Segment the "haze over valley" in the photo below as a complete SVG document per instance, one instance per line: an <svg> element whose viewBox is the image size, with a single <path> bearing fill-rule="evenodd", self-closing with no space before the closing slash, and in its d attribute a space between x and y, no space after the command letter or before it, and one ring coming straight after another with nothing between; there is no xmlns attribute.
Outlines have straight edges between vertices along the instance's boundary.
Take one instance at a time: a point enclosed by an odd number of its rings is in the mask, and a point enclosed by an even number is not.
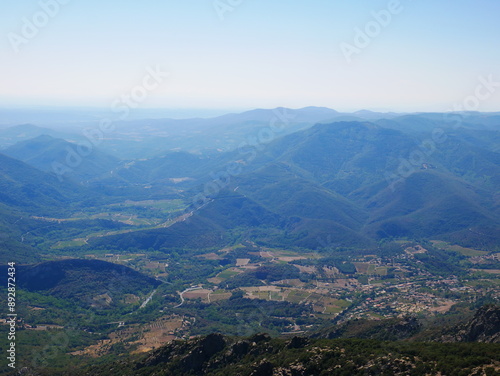
<svg viewBox="0 0 500 376"><path fill-rule="evenodd" d="M500 376L500 51L498 46L500 4L495 0L422 2L402 0L314 1L258 1L231 0L142 2L38 0L34 2L0 2L0 252L0 375L29 376L369 376Z"/></svg>

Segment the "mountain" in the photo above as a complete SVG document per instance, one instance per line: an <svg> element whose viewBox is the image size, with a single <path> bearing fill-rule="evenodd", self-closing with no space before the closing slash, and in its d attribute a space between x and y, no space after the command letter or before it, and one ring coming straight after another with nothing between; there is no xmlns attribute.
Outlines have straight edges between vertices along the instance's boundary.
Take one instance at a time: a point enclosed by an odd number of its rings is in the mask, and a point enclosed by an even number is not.
<svg viewBox="0 0 500 376"><path fill-rule="evenodd" d="M69 181L64 182L60 182L54 174L43 172L16 159L0 154L0 203L23 211L29 213L35 213L38 215L45 215L56 212L60 213L80 202L89 199L90 193L81 187Z"/></svg>
<svg viewBox="0 0 500 376"><path fill-rule="evenodd" d="M87 307L104 304L108 308L115 305L123 300L125 294L144 295L150 292L161 283L150 277L144 275L128 267L98 260L67 259L58 261L50 261L32 265L18 265L16 272L18 281L18 288L34 292L41 293L63 299L68 299L77 304ZM102 295L106 295L107 304L101 302Z"/></svg>
<svg viewBox="0 0 500 376"><path fill-rule="evenodd" d="M0 154L0 247L3 275L7 275L6 262L16 261L21 321L18 344L24 348L19 363L30 367L32 350L39 349L57 333L72 333L70 342L45 369L33 370L33 374L107 375L256 375L471 374L495 374L499 364L498 307L485 307L469 320L472 306L496 300L500 211L500 153L494 115L465 114L461 127L444 126L439 114L389 115L384 121L371 111L345 115L326 108L258 110L210 119L158 119L120 123L98 148L74 167L74 175L62 181L49 167L75 143L45 135L17 143L6 150L11 156ZM220 333L236 335L265 330L276 336L228 337ZM291 121L281 132L275 127L280 115ZM107 262L111 254L120 262L137 269ZM35 330L37 325L55 325L54 330ZM291 337L299 333L315 333L315 337ZM443 124L439 141L432 133ZM90 312L95 318L91 324L85 318ZM104 355L98 362L86 356ZM138 308L146 300L151 301L145 309ZM123 161L112 155L127 155ZM441 343L421 343L435 339Z"/></svg>
<svg viewBox="0 0 500 376"><path fill-rule="evenodd" d="M359 376L371 374L404 375L422 375L426 374L441 375L470 375L476 372L495 374L493 364L499 360L498 346L491 344L447 344L429 343L383 342L371 340L318 340L300 337L285 339L271 339L268 335L260 333L248 338L231 338L216 334L168 344L137 359L117 361L111 364L90 366L84 369L73 371L73 375L82 375L102 376L114 374L126 375L176 375L180 376L203 375L227 375L260 376L288 375L301 376L326 375L338 376L345 375Z"/></svg>
<svg viewBox="0 0 500 376"><path fill-rule="evenodd" d="M253 201L238 194L224 191L200 210L195 212L187 213L175 223L168 227L149 230L141 230L122 234L95 238L90 241L91 246L109 249L129 249L129 248L162 250L168 253L170 249L183 248L200 248L221 247L231 240L230 234L232 230L244 228L248 229L262 226L278 228L285 221L277 215L265 209Z"/></svg>
<svg viewBox="0 0 500 376"><path fill-rule="evenodd" d="M384 112L384 113L367 110L363 109L364 110L360 110L353 112L353 116L354 115L366 120L374 120L383 118L385 119L389 119L395 117L400 116L400 114L392 112Z"/></svg>
<svg viewBox="0 0 500 376"><path fill-rule="evenodd" d="M328 328L312 335L318 338L327 338L329 339L344 338L375 339L376 340L393 341L404 340L410 338L422 330L422 325L415 317L409 316L380 320L371 320L367 319L353 320L348 321L340 325Z"/></svg>
<svg viewBox="0 0 500 376"><path fill-rule="evenodd" d="M394 114L394 116L383 116L378 118L374 117L369 119L380 125L387 128L397 129L404 132L419 133L430 133L436 129L455 129L459 128L466 129L472 129L476 131L498 131L500 128L500 117L498 113L459 112L451 112L447 113L423 113L401 114Z"/></svg>
<svg viewBox="0 0 500 376"><path fill-rule="evenodd" d="M406 178L399 177L398 182L392 186L384 178L389 173L396 173L402 160L413 150L418 150L419 140L400 131L385 129L370 123L340 122L329 124L319 124L307 130L284 137L271 144L265 152L255 158L255 165L265 165L242 177L235 183L243 193L282 215L332 220L350 229L359 231L362 223L362 233L371 237L411 236L429 236L440 235L475 226L485 227L499 222L498 207L495 203L495 182L500 173L498 161L500 154L457 142L457 136L450 135L448 142L440 149L416 166L410 165L413 169ZM483 161L476 169L464 164L467 157ZM433 168L423 168L426 166L438 166Z"/></svg>
<svg viewBox="0 0 500 376"><path fill-rule="evenodd" d="M203 167L210 163L208 158L182 151L168 152L161 156L151 158L132 161L125 164L117 168L113 172L113 177L122 179L130 183L134 183L138 182L145 183L159 183L163 184L178 180L181 182L185 179L192 179L206 172Z"/></svg>
<svg viewBox="0 0 500 376"><path fill-rule="evenodd" d="M445 331L440 340L444 342L471 342L494 343L500 343L500 307L493 305L487 305L480 308L468 322L458 325Z"/></svg>
<svg viewBox="0 0 500 376"><path fill-rule="evenodd" d="M295 121L300 122L306 122L315 123L328 118L339 115L339 112L330 108L310 106L298 109L293 109L281 107L278 107L274 109L256 109L238 113L224 115L211 119L210 122L217 124L233 124L241 122L262 122L269 121L278 114L286 114Z"/></svg>
<svg viewBox="0 0 500 376"><path fill-rule="evenodd" d="M84 154L80 153L77 145L66 141L62 139L54 138L48 135L42 135L35 138L20 142L2 151L4 154L22 161L38 169L46 172L57 173L61 172L64 177L68 177L78 181L86 181L94 179L106 174L118 166L119 160L114 157L110 156L96 148L86 149Z"/></svg>
<svg viewBox="0 0 500 376"><path fill-rule="evenodd" d="M149 158L162 155L170 151L185 151L193 153L219 153L225 151L236 150L243 143L254 142L251 140L270 140L307 128L318 122L330 119L339 115L337 111L321 107L308 107L301 109L292 109L280 107L273 109L256 109L240 113L228 114L212 118L174 119L153 119L116 122L116 130L106 138L105 151L122 159L141 158Z"/></svg>
<svg viewBox="0 0 500 376"><path fill-rule="evenodd" d="M38 137L43 135L47 135L58 138L67 138L74 137L72 135L58 131L48 128L38 126L31 124L23 124L19 125L13 126L0 130L0 148L5 148L13 145L19 142L27 140Z"/></svg>
<svg viewBox="0 0 500 376"><path fill-rule="evenodd" d="M282 161L290 166L291 170L332 190L344 195L354 191L358 188L381 181L385 172L398 168L399 159L407 150L415 148L418 141L398 131L386 129L371 123L363 122L336 122L329 124L319 124L307 130L284 137L271 144L264 154L256 159L265 158L270 161Z"/></svg>
<svg viewBox="0 0 500 376"><path fill-rule="evenodd" d="M370 339L390 341L406 340L411 341L430 341L450 343L457 342L500 343L500 306L492 304L486 304L470 314L466 313L455 314L452 320L458 320L459 323L443 325L440 316L430 320L422 320L412 315L378 320L362 319L350 320L334 326L328 326L312 334L311 337L332 339L341 338L349 338Z"/></svg>
<svg viewBox="0 0 500 376"><path fill-rule="evenodd" d="M281 218L272 228L281 231L281 236L273 236L275 244L300 246L314 249L320 247L318 239L330 234L334 246L371 247L380 239L397 237L420 238L445 238L458 232L467 237L469 244L486 246L483 234L487 234L487 247L495 244L500 214L495 188L499 173L500 154L482 147L480 142L466 141L459 130L454 130L433 153L426 154L417 162L410 163L412 151L420 151L421 139L416 136L368 122L337 122L329 124L318 124L310 128L277 139L264 146L243 153L234 151L212 158L203 158L184 153L169 154L164 157L138 162L130 166L129 177L135 171L134 179L140 180L141 175L157 181L166 180L184 172L188 179L186 197L200 195L209 184L221 184L213 181L216 171L226 171L230 163L237 162L242 171L223 183L224 189L203 196L214 201L200 209L192 219L201 218L212 230L195 239L211 239L205 246L214 246L215 237L206 236L242 226L248 229L266 222L259 221L242 223L241 219L249 215L244 206L226 207L221 199L226 197L225 191L236 192L254 205ZM176 234L184 234L184 224L176 223L167 229L140 233L142 243L157 249L156 236L164 231L168 239L160 244L194 244L190 241L176 241ZM137 244L129 233L113 237L113 244ZM474 161L481 161L480 166L474 170ZM234 216L218 215L234 211ZM117 173L126 177L127 171L122 170ZM146 242L147 234L151 234L152 238Z"/></svg>
<svg viewBox="0 0 500 376"><path fill-rule="evenodd" d="M23 238L26 233L31 230L36 221L30 218L24 213L17 211L6 205L0 203L0 263L4 265L15 260L17 262L27 263L40 261L41 257L38 250L28 244L24 243Z"/></svg>
<svg viewBox="0 0 500 376"><path fill-rule="evenodd" d="M370 211L371 215L367 225L367 231L377 231L384 237L415 237L436 236L472 226L485 226L498 221L498 214L490 208L491 201L488 197L489 193L448 174L431 170L415 172L396 186L394 192L386 188L368 199L366 206Z"/></svg>

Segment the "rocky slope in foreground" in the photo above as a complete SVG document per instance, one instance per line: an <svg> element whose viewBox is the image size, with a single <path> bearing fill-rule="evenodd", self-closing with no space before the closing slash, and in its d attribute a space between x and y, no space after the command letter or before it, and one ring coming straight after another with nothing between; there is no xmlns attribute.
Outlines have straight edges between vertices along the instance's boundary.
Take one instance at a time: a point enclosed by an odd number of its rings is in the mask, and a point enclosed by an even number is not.
<svg viewBox="0 0 500 376"><path fill-rule="evenodd" d="M129 361L117 362L104 366L92 367L80 373L72 373L72 375L98 376L113 375L189 376L193 375L234 376L300 376L343 375L347 376L366 375L451 375L500 375L500 345L480 343L433 343L387 342L354 339L318 340L296 337L289 339L272 339L266 334L260 334L244 339L229 338L218 334L212 334L207 336L183 342L173 342L151 353L139 361Z"/></svg>
<svg viewBox="0 0 500 376"><path fill-rule="evenodd" d="M145 355L123 356L120 360L64 372L47 369L39 371L24 370L23 375L36 376L54 375L75 376L201 376L331 376L384 375L419 376L425 375L458 376L474 375L479 376L500 375L500 345L499 340L500 306L487 305L478 310L473 318L462 324L445 330L435 339L440 342L382 341L385 336L373 336L374 331L381 329L361 322L360 328L346 327L335 333L345 338L314 338L307 337L273 338L263 333L246 338L227 337L220 334L213 334L185 341L175 341ZM407 326L411 327L411 333L418 331L419 326L413 319L404 318L399 321L387 322L387 330L395 330L400 327L405 328L403 338L408 337ZM346 338L351 335L358 338Z"/></svg>
<svg viewBox="0 0 500 376"><path fill-rule="evenodd" d="M440 340L444 342L471 342L494 343L500 343L500 306L486 305L479 309L471 320L464 324L457 326L448 332L444 334Z"/></svg>

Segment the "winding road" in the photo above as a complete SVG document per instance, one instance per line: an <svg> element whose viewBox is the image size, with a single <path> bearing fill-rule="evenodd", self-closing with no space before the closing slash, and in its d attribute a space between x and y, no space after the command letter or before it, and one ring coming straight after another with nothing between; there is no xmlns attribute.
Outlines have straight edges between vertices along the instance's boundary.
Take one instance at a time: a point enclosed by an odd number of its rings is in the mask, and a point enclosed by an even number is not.
<svg viewBox="0 0 500 376"><path fill-rule="evenodd" d="M180 296L181 300L181 303L174 307L175 308L181 307L185 300L183 296L184 293L195 290L202 289L202 287L198 286L196 287L194 287L188 288L181 292L178 292Z"/></svg>

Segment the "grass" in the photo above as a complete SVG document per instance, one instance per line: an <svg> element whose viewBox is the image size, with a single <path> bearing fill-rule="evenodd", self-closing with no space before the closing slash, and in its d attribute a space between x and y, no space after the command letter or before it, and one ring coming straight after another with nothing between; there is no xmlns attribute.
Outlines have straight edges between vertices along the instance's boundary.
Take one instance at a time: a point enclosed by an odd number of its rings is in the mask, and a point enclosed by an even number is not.
<svg viewBox="0 0 500 376"><path fill-rule="evenodd" d="M226 269L217 275L216 277L223 279L228 279L235 276L235 275L240 274L236 271L234 271L230 269Z"/></svg>
<svg viewBox="0 0 500 376"><path fill-rule="evenodd" d="M383 276L387 275L387 267L378 267L374 264L365 263L359 262L354 262L355 268L356 266L357 273L365 275L378 275Z"/></svg>
<svg viewBox="0 0 500 376"><path fill-rule="evenodd" d="M353 262L354 266L355 265L357 272L361 274L365 274L369 272L370 268L371 267L375 268L373 267L375 266L368 263L358 262Z"/></svg>
<svg viewBox="0 0 500 376"><path fill-rule="evenodd" d="M351 304L351 303L345 300L336 300L334 304L337 306L341 307L342 308L346 308L350 306Z"/></svg>
<svg viewBox="0 0 500 376"><path fill-rule="evenodd" d="M367 285L369 280L368 276L364 275L360 275L358 278L358 282L364 285Z"/></svg>
<svg viewBox="0 0 500 376"><path fill-rule="evenodd" d="M387 267L379 267L374 270L376 275L377 274L383 276L387 275L387 269L388 271Z"/></svg>
<svg viewBox="0 0 500 376"><path fill-rule="evenodd" d="M387 279L375 279L370 281L371 284L379 284L388 283L392 284L397 282L399 281L393 278L389 278Z"/></svg>
<svg viewBox="0 0 500 376"><path fill-rule="evenodd" d="M131 207L139 206L152 208L161 210L165 212L173 212L181 210L185 208L186 206L182 199L178 199L168 200L152 200L134 201L128 200L123 203L114 204L110 206Z"/></svg>
<svg viewBox="0 0 500 376"><path fill-rule="evenodd" d="M484 251L477 250L470 248L463 247L458 245L452 245L444 241L432 240L433 245L438 248L451 251L456 252L463 255L464 256L469 257L480 256L488 254L488 252Z"/></svg>
<svg viewBox="0 0 500 376"><path fill-rule="evenodd" d="M291 290L286 299L288 301L292 303L298 303L300 302L309 296L309 293L305 291L295 290Z"/></svg>
<svg viewBox="0 0 500 376"><path fill-rule="evenodd" d="M265 291L261 291L263 292L253 292L253 295L258 297L260 299L264 300L268 300L269 296L269 292Z"/></svg>
<svg viewBox="0 0 500 376"><path fill-rule="evenodd" d="M340 307L332 305L328 305L330 306L326 306L325 312L323 313L328 314L337 314L343 311L344 310Z"/></svg>
<svg viewBox="0 0 500 376"><path fill-rule="evenodd" d="M367 314L375 318L382 319L384 319L384 316L381 315L371 311L368 311Z"/></svg>
<svg viewBox="0 0 500 376"><path fill-rule="evenodd" d="M232 292L222 289L219 289L215 290L215 291L211 293L211 295L226 294L227 294Z"/></svg>
<svg viewBox="0 0 500 376"><path fill-rule="evenodd" d="M498 279L487 279L477 280L473 280L466 282L466 284L473 287L478 287L476 286L481 285L485 287L496 287L500 286L500 279L496 278Z"/></svg>
<svg viewBox="0 0 500 376"><path fill-rule="evenodd" d="M85 245L85 241L83 240L71 240L67 241L60 241L51 247L53 249L61 249L71 247L79 247Z"/></svg>
<svg viewBox="0 0 500 376"><path fill-rule="evenodd" d="M270 295L270 299L273 300L277 300L281 301L282 300L282 296L281 294L277 292L271 291Z"/></svg>

